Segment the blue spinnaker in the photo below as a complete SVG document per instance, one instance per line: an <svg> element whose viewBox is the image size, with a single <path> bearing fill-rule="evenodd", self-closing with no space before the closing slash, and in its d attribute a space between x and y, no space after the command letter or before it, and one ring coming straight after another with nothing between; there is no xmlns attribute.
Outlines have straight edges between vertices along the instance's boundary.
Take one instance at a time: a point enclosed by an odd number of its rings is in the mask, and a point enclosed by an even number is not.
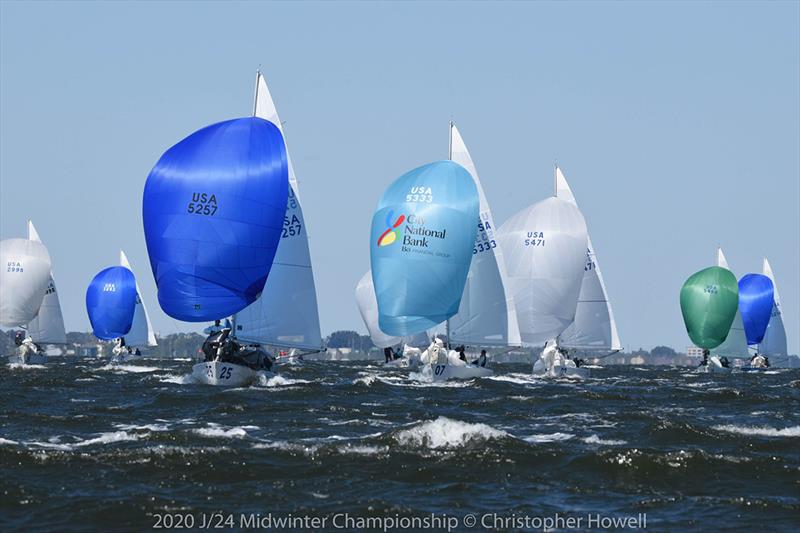
<svg viewBox="0 0 800 533"><path fill-rule="evenodd" d="M144 229L151 266L158 289L159 304L166 314L176 319L194 322L215 320L239 312L254 301L262 291L270 270L279 240L288 198L288 176L286 151L282 135L275 125L261 118L249 117L214 124L192 134L165 152L150 173L145 186L143 202Z"/></svg>
<svg viewBox="0 0 800 533"><path fill-rule="evenodd" d="M86 292L86 307L95 337L104 340L110 340L125 336L131 328L134 315L137 295L135 277L129 269L121 266L114 266L105 269L98 273L92 280Z"/></svg>
<svg viewBox="0 0 800 533"><path fill-rule="evenodd" d="M372 220L370 244L372 276L378 304L379 326L384 333L395 336L413 335L439 324L458 312L473 253L473 245L476 237L479 200L476 186L468 171L453 161L437 161L410 171L393 182L382 196Z"/></svg>
<svg viewBox="0 0 800 533"><path fill-rule="evenodd" d="M754 345L760 343L763 339L771 317L774 299L774 286L769 277L761 274L747 274L738 281L739 293L739 308L742 318L748 345Z"/></svg>

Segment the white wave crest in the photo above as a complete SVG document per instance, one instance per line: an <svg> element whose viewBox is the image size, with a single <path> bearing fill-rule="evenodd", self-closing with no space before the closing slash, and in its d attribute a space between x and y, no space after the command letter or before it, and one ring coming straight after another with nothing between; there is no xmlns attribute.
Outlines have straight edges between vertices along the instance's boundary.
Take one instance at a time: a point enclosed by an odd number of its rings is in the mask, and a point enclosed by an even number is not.
<svg viewBox="0 0 800 533"><path fill-rule="evenodd" d="M779 429L768 427L747 426L725 425L718 425L711 428L715 430L746 435L772 437L800 437L800 426L796 426Z"/></svg>
<svg viewBox="0 0 800 533"><path fill-rule="evenodd" d="M598 435L594 434L590 436L583 439L584 442L588 444L593 444L614 446L627 444L627 441L622 440L600 439Z"/></svg>
<svg viewBox="0 0 800 533"><path fill-rule="evenodd" d="M311 383L309 380L287 378L281 375L274 375L268 376L259 372L257 385L264 387L277 387Z"/></svg>
<svg viewBox="0 0 800 533"><path fill-rule="evenodd" d="M398 432L394 437L399 444L434 449L441 449L456 448L471 444L481 443L491 439L506 437L510 434L481 423L469 423L442 417L435 420L425 422Z"/></svg>
<svg viewBox="0 0 800 533"><path fill-rule="evenodd" d="M18 444L18 442L0 437L0 445L14 445Z"/></svg>
<svg viewBox="0 0 800 533"><path fill-rule="evenodd" d="M194 382L193 379L192 374L178 375L169 374L159 378L159 382L160 381L164 383L183 384L189 384Z"/></svg>
<svg viewBox="0 0 800 533"><path fill-rule="evenodd" d="M153 372L161 370L160 368L156 367L141 366L137 365L115 364L108 364L98 369L99 370L110 371L116 373L146 373Z"/></svg>
<svg viewBox="0 0 800 533"><path fill-rule="evenodd" d="M556 432L551 434L534 434L524 438L525 442L537 443L541 443L556 442L563 441L571 439L575 437L575 435L567 433Z"/></svg>
<svg viewBox="0 0 800 533"><path fill-rule="evenodd" d="M211 427L193 429L192 431L202 436L216 438L246 438L248 435L244 427L234 427L226 429L216 425L209 426Z"/></svg>

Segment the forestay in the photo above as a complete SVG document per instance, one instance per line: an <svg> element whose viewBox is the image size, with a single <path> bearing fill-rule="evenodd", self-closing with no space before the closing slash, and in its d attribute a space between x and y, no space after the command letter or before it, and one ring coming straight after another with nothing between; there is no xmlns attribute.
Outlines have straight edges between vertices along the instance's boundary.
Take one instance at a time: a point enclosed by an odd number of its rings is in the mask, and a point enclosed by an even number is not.
<svg viewBox="0 0 800 533"><path fill-rule="evenodd" d="M530 346L539 346L559 336L574 320L583 277L588 238L586 226L583 216L574 204L555 197L551 197L524 209L511 217L499 230L499 243L505 253L510 289L516 304L519 328L523 344Z"/></svg>
<svg viewBox="0 0 800 533"><path fill-rule="evenodd" d="M256 301L235 316L235 336L241 340L254 343L317 351L322 347L317 298L310 254L307 229L299 196L298 186L291 160L287 150L288 182L288 200L279 243L268 279L260 296ZM284 133L281 122L263 76L259 72L256 83L254 115L274 123Z"/></svg>
<svg viewBox="0 0 800 533"><path fill-rule="evenodd" d="M559 337L559 344L567 348L595 351L599 350L618 351L622 349L612 308L610 303L598 260L591 239L587 234L587 246L583 277L574 320ZM556 196L565 201L572 203L577 207L577 202L560 168L556 167Z"/></svg>
<svg viewBox="0 0 800 533"><path fill-rule="evenodd" d="M475 166L464 142L456 126L451 123L451 160L462 166L470 173L477 189L479 201L479 215L477 221L477 234L472 253L472 258L458 313L450 319L450 338L454 342L484 346L518 346L521 342L513 297L507 289L508 282L503 254L495 234L495 223Z"/></svg>

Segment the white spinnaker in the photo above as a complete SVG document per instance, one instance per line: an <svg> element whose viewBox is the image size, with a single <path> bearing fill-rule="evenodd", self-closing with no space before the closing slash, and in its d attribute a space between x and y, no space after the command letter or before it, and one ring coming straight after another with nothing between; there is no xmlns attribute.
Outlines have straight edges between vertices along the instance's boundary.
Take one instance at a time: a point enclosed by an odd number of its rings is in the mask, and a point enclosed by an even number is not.
<svg viewBox="0 0 800 533"><path fill-rule="evenodd" d="M588 239L586 226L583 216L574 204L555 197L551 197L526 208L514 215L500 227L497 240L504 250L510 291L516 304L519 328L523 345L530 346L539 346L559 336L574 320L583 277Z"/></svg>
<svg viewBox="0 0 800 533"><path fill-rule="evenodd" d="M584 267L584 272L575 315L575 321L559 336L559 344L567 348L595 351L599 350L618 351L622 349L611 305L607 293L599 264L590 238L587 234L587 249ZM561 199L577 205L575 198L560 168L556 167L556 196Z"/></svg>
<svg viewBox="0 0 800 533"><path fill-rule="evenodd" d="M400 344L403 338L388 335L381 331L378 324L378 308L376 296L372 279L371 270L367 272L358 283L356 288L355 295L358 308L362 318L374 345L380 348L384 348Z"/></svg>
<svg viewBox="0 0 800 533"><path fill-rule="evenodd" d="M28 333L34 342L44 344L66 344L66 335L63 317L56 287L51 269L48 283L43 300L37 315L28 325ZM28 239L35 242L42 242L32 222L28 221Z"/></svg>
<svg viewBox="0 0 800 533"><path fill-rule="evenodd" d="M764 258L763 265L763 274L772 280L774 289L774 299L771 317L763 340L759 345L759 352L767 356L788 355L787 341L785 329L782 317L782 309L775 279L773 272L767 258Z"/></svg>
<svg viewBox="0 0 800 533"><path fill-rule="evenodd" d="M264 290L257 300L235 316L235 336L242 341L268 345L309 350L318 350L322 347L316 291L309 249L307 230L299 197L297 182L291 161L287 151L289 182L289 198L281 238ZM257 77L254 110L254 115L272 122L283 132L282 125L263 76L259 73Z"/></svg>
<svg viewBox="0 0 800 533"><path fill-rule="evenodd" d="M501 246L497 243L494 220L477 172L466 146L456 126L451 123L451 159L469 171L477 188L479 196L479 212L478 229L470 268L464 289L458 313L449 319L451 341L480 346L519 346L521 342L513 296L507 289L507 274Z"/></svg>
<svg viewBox="0 0 800 533"><path fill-rule="evenodd" d="M740 312L737 307L737 310L734 319L725 341L719 346L713 350L714 355L723 356L730 358L749 358L750 354L748 348L743 322ZM731 270L722 249L718 247L717 254L717 266Z"/></svg>
<svg viewBox="0 0 800 533"><path fill-rule="evenodd" d="M128 346L156 346L157 342L152 327L145 305L141 297L141 291L136 281L136 301L131 328L124 338ZM120 265L133 272L132 268L124 252L120 250Z"/></svg>
<svg viewBox="0 0 800 533"><path fill-rule="evenodd" d="M0 320L2 327L20 327L29 323L38 314L50 281L51 260L48 251L40 241L27 239L14 238L0 241Z"/></svg>

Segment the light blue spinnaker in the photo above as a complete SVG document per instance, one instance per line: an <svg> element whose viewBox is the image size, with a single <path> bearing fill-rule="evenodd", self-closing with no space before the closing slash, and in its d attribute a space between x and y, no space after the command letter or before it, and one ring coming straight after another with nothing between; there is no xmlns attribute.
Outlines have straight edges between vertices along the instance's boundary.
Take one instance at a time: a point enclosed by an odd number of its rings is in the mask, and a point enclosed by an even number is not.
<svg viewBox="0 0 800 533"><path fill-rule="evenodd" d="M458 312L472 258L477 229L475 222L479 215L479 199L477 189L469 172L457 163L450 161L438 161L420 167L405 174L393 182L382 196L372 220L370 243L372 276L378 304L380 330L389 335L406 336L432 328Z"/></svg>

